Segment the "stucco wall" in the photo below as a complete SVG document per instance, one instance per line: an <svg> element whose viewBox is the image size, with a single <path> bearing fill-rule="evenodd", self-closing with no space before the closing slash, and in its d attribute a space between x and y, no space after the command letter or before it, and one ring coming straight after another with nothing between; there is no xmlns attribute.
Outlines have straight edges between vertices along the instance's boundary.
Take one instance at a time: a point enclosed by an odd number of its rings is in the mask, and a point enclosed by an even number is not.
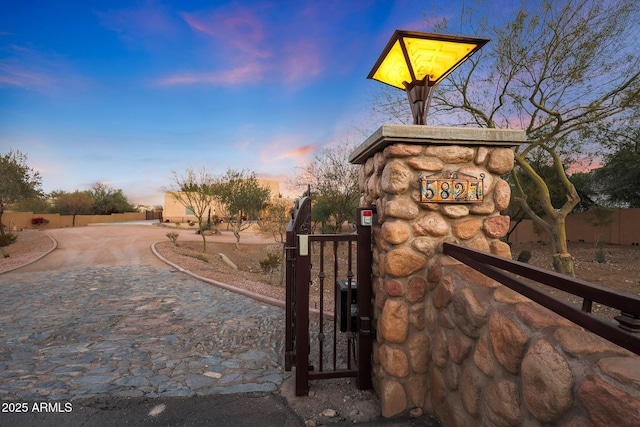
<svg viewBox="0 0 640 427"><path fill-rule="evenodd" d="M163 220L172 222L175 221L180 222L193 221L197 221L196 215L189 215L185 206L181 202L177 200L173 193L169 192L165 192L165 199L163 207ZM219 214L221 210L218 202L213 202L210 207L212 217L218 213ZM206 220L206 213L205 218Z"/></svg>
<svg viewBox="0 0 640 427"><path fill-rule="evenodd" d="M603 243L607 244L622 245L640 245L640 208L633 208L629 209L614 209L612 216L613 223L603 229ZM568 215L566 222L567 240L571 242L578 242L595 243L596 230L591 223L593 217L591 213L587 212L581 212ZM551 238L545 233L536 233L532 220L523 220L516 228L510 237L510 243L525 243L541 241L549 243Z"/></svg>
<svg viewBox="0 0 640 427"><path fill-rule="evenodd" d="M176 199L175 192L165 192L165 195L163 209L163 220L183 222L190 221L196 221L196 217L193 215L189 215L185 206ZM258 182L260 186L269 188L270 190L272 199L277 199L280 194L280 186L278 181L271 180L259 179ZM222 212L219 202L215 201L210 206L212 216L216 214Z"/></svg>
<svg viewBox="0 0 640 427"><path fill-rule="evenodd" d="M29 229L50 229L57 228L72 227L73 219L73 215L47 214L43 214L28 212L5 212L2 217L2 221L5 226L9 227L14 225L20 227ZM99 223L135 221L146 220L146 213L142 212L125 213L106 215L76 215L75 222L76 227ZM32 218L41 217L49 221L49 223L42 225L32 225Z"/></svg>

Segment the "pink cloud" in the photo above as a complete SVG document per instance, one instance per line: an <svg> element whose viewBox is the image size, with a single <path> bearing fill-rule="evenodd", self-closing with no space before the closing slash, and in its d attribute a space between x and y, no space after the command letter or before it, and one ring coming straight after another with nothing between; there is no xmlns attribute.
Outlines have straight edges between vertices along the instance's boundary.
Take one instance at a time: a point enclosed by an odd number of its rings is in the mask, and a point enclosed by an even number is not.
<svg viewBox="0 0 640 427"><path fill-rule="evenodd" d="M158 85L166 86L182 84L194 84L233 85L241 84L250 81L254 82L260 79L262 73L260 65L248 64L240 67L224 71L200 72L185 72L179 73L163 78L158 81Z"/></svg>
<svg viewBox="0 0 640 427"><path fill-rule="evenodd" d="M316 76L321 74L324 69L324 65L319 53L318 47L313 41L307 40L301 40L286 47L287 56L281 65L282 69L282 73L287 83L293 83Z"/></svg>
<svg viewBox="0 0 640 427"><path fill-rule="evenodd" d="M8 48L8 56L0 61L0 86L13 86L45 93L58 92L86 86L88 82L77 74L71 63L63 56L50 53L44 53L22 46L13 45Z"/></svg>
<svg viewBox="0 0 640 427"><path fill-rule="evenodd" d="M212 44L210 57L216 59L222 71L210 72L184 72L159 80L162 85L204 83L216 85L232 85L245 82L269 80L290 85L295 83L304 84L310 79L321 74L325 69L322 44L326 37L310 34L308 26L302 26L298 20L293 19L290 25L278 26L267 25L258 10L244 7L224 7L211 12L184 12L180 14L186 24L198 34L207 38ZM237 70L251 69L236 79ZM274 6L263 5L263 9ZM297 36L298 32L305 36Z"/></svg>
<svg viewBox="0 0 640 427"><path fill-rule="evenodd" d="M282 135L260 145L259 157L261 165L277 165L283 162L291 162L295 163L306 158L311 153L316 149L316 145L310 144L302 146L297 146L302 139L300 135Z"/></svg>
<svg viewBox="0 0 640 427"><path fill-rule="evenodd" d="M218 58L221 63L218 70L210 71L184 71L159 79L158 84L163 85L206 84L228 86L260 81L271 66L266 60L273 55L264 40L265 36L262 22L248 10L238 9L226 14L221 12L209 13L192 13L182 12L181 16L190 28L208 37L214 44L211 55Z"/></svg>
<svg viewBox="0 0 640 427"><path fill-rule="evenodd" d="M289 158L294 159L305 157L316 149L316 145L305 145L282 153L276 158L281 159L285 159Z"/></svg>
<svg viewBox="0 0 640 427"><path fill-rule="evenodd" d="M241 9L228 16L220 13L208 14L183 13L181 14L187 24L192 28L214 38L223 44L223 48L229 51L243 54L255 58L269 58L272 54L270 50L265 43L265 34L263 24L260 20L249 11Z"/></svg>
<svg viewBox="0 0 640 427"><path fill-rule="evenodd" d="M44 89L52 86L55 81L55 79L48 75L39 72L27 70L27 69L20 65L13 65L5 63L0 63L0 86L15 86L27 89Z"/></svg>

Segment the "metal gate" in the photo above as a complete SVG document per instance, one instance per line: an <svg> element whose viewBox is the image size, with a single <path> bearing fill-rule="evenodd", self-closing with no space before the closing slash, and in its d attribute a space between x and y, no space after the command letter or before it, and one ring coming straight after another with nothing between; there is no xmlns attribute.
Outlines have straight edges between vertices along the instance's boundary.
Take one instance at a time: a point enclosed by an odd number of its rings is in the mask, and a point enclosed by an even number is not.
<svg viewBox="0 0 640 427"><path fill-rule="evenodd" d="M372 388L371 374L372 332L371 241L371 224L375 215L374 210L358 208L356 234L311 234L311 197L304 197L296 202L286 233L286 342L285 369L290 370L295 365L296 395L303 396L308 394L309 380L345 377L355 377L359 390ZM328 308L326 300L333 292L334 305Z"/></svg>

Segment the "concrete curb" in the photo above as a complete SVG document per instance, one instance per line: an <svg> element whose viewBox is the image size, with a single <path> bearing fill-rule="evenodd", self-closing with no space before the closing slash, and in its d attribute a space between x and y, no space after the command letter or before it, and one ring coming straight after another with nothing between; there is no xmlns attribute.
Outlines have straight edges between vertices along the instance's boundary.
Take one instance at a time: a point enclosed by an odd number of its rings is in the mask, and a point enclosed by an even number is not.
<svg viewBox="0 0 640 427"><path fill-rule="evenodd" d="M233 286L216 280L203 277L191 272L168 260L160 255L155 246L161 242L156 242L151 245L151 249L155 256L162 261L179 271L195 278L199 280L213 285L230 291L256 300L262 302L273 305L278 307L285 308L285 302L278 299L266 296Z"/></svg>
<svg viewBox="0 0 640 427"><path fill-rule="evenodd" d="M285 309L286 307L286 302L278 299L266 296L240 288L212 279L200 276L173 263L160 255L155 246L160 242L155 242L151 244L151 250L156 257L168 265L179 271L199 280L230 291L253 299ZM335 315L331 312L324 311L324 317L327 318L332 319ZM320 310L311 308L310 307L309 312L316 315L320 315Z"/></svg>

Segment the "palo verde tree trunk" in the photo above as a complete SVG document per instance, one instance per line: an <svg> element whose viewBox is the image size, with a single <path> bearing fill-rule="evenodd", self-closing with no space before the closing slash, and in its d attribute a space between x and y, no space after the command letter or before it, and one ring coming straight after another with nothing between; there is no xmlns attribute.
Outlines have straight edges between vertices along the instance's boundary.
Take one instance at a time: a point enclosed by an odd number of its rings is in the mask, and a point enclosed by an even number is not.
<svg viewBox="0 0 640 427"><path fill-rule="evenodd" d="M565 223L566 217L581 200L573 184L569 181L561 161L555 150L548 150L552 156L556 171L566 191L566 201L561 208L557 209L552 204L548 186L542 178L533 168L519 153L515 153L515 159L518 164L533 181L540 195L540 206L548 219L548 222L536 214L527 202L527 196L520 183L516 173L512 171L512 177L521 196L517 198L523 209L533 221L550 235L552 245L554 270L559 273L575 277L574 264L574 258L568 251Z"/></svg>
<svg viewBox="0 0 640 427"><path fill-rule="evenodd" d="M564 217L559 216L552 219L551 228L551 238L553 254L553 266L555 271L564 274L572 276L575 276L574 263L574 258L568 251L566 234L565 221Z"/></svg>

